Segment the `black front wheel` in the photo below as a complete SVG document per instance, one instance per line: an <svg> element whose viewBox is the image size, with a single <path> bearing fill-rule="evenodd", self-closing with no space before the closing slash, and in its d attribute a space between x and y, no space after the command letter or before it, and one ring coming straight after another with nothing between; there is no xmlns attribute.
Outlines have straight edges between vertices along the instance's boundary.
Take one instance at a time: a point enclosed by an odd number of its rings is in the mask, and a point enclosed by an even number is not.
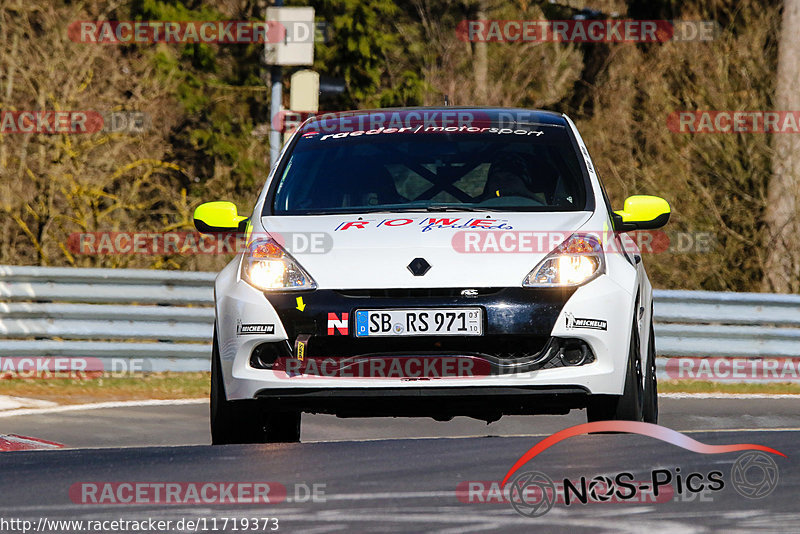
<svg viewBox="0 0 800 534"><path fill-rule="evenodd" d="M643 386L642 369L640 356L640 338L637 327L637 322L634 318L631 336L624 390L622 395L593 395L589 397L589 402L587 406L587 422L609 420L644 421L645 395Z"/></svg>
<svg viewBox="0 0 800 534"><path fill-rule="evenodd" d="M648 346L645 381L644 421L649 423L658 424L658 405L656 367L655 337L652 320L652 310L651 312L650 333Z"/></svg>
<svg viewBox="0 0 800 534"><path fill-rule="evenodd" d="M280 411L278 406L273 406L256 399L228 400L226 397L221 367L217 337L215 328L212 351L211 368L210 419L212 445L226 444L293 442L299 442L301 414L296 411Z"/></svg>

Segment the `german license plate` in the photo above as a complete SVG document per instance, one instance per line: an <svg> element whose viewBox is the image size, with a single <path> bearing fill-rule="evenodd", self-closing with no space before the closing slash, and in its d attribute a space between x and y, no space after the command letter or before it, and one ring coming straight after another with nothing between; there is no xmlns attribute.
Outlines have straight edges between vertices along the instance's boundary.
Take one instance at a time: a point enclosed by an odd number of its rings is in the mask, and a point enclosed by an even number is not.
<svg viewBox="0 0 800 534"><path fill-rule="evenodd" d="M356 337L360 337L445 335L478 336L482 335L483 315L481 308L421 308L411 309L356 310L355 315L356 319L355 332Z"/></svg>

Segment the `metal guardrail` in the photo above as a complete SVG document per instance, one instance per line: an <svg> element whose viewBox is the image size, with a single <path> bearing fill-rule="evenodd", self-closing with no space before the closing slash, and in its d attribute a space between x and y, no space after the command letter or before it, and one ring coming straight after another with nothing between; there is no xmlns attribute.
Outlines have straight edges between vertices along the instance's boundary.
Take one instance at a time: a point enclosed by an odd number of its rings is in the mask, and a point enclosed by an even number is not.
<svg viewBox="0 0 800 534"><path fill-rule="evenodd" d="M91 269L0 266L0 354L8 356L49 356L141 359L145 359L149 369L182 371L209 370L210 344L214 320L213 299L213 282L217 273L164 271L131 269Z"/></svg>
<svg viewBox="0 0 800 534"><path fill-rule="evenodd" d="M654 307L657 350L659 355L670 356L770 357L800 357L800 295L662 290L655 290L654 295Z"/></svg>
<svg viewBox="0 0 800 534"><path fill-rule="evenodd" d="M129 269L64 268L0 266L0 299L10 301L40 301L69 302L161 304L187 305L191 304L210 305L213 295L213 284L216 274L205 272L187 272Z"/></svg>
<svg viewBox="0 0 800 534"><path fill-rule="evenodd" d="M208 368L214 312L212 306L214 273L121 269L89 269L0 266L0 354L8 356L46 356L147 358L153 370L204 370ZM731 357L800 357L800 295L655 290L656 350L660 356Z"/></svg>

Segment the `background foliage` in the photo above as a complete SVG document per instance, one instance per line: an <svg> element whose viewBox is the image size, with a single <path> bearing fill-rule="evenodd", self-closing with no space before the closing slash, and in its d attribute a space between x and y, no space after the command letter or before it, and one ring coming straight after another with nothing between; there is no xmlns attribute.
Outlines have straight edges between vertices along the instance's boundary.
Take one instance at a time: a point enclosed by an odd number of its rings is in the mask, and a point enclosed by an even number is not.
<svg viewBox="0 0 800 534"><path fill-rule="evenodd" d="M546 108L566 112L578 123L615 206L632 193L664 195L674 207L671 231L714 232L717 244L710 254L656 254L645 260L656 287L738 290L758 290L764 273L764 213L772 150L769 136L758 134L692 135L671 133L666 126L666 115L675 110L771 110L781 2L745 0L652 0L569 2L474 0L292 0L288 5L314 5L318 21L328 23L330 41L316 44L314 68L323 75L344 78L347 93L321 104L324 109L338 109L440 104L445 94L457 105L492 105ZM192 209L204 200L229 199L248 213L269 170L267 69L260 63L260 45L163 45L100 46L69 41L65 27L75 20L259 20L267 3L257 0L134 0L130 1L6 0L0 4L0 110L134 110L147 112L152 119L145 134L103 133L88 135L0 135L0 264L219 269L227 258L188 256L75 256L64 246L70 232L113 230L142 231L190 230ZM457 39L454 28L463 19L566 19L585 6L625 18L715 20L723 31L709 43L618 44L490 43L485 48ZM487 58L485 74L478 70L482 53Z"/></svg>

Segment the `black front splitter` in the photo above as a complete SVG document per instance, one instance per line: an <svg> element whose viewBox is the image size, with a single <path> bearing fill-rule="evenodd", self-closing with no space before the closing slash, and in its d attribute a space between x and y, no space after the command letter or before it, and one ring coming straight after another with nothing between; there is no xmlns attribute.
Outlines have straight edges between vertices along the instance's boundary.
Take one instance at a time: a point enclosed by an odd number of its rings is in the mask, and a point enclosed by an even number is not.
<svg viewBox="0 0 800 534"><path fill-rule="evenodd" d="M265 403L265 409L291 410L309 413L333 414L342 417L375 417L384 416L407 417L431 417L444 420L457 416L466 416L488 421L493 421L505 415L566 414L572 409L586 408L589 391L581 386L489 386L415 387L406 387L324 388L283 388L258 390L256 397Z"/></svg>

